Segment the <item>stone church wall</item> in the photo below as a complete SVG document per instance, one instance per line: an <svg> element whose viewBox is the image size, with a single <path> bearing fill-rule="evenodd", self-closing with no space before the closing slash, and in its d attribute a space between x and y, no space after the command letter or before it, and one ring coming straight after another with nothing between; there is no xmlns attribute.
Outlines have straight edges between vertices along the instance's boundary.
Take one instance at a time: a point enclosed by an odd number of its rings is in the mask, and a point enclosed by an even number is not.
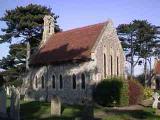
<svg viewBox="0 0 160 120"><path fill-rule="evenodd" d="M100 75L101 75L100 77L101 79L105 78L104 71L104 53L106 57L106 77L110 77L111 75L111 60L110 56L112 56L112 72L112 76L124 76L124 70L125 58L121 44L119 40L116 32L114 28L113 27L112 22L109 22L105 29L103 34L100 39L95 50L96 62L99 76ZM117 65L117 56L118 58L118 68ZM118 75L117 72L117 68L118 70Z"/></svg>
<svg viewBox="0 0 160 120"><path fill-rule="evenodd" d="M67 103L72 104L79 103L79 104L83 103L85 98L87 97L91 99L92 97L92 85L94 85L93 78L94 77L92 77L95 72L95 62L93 61L89 61L91 62L87 62L79 64L76 63L72 64L68 64L54 65L45 66L38 68L32 68L30 76L30 82L27 83L29 89L25 92L27 92L25 98L28 100L45 100L46 96L49 101L50 101L51 97L54 95L58 96L61 100L63 103ZM85 75L86 86L85 89L82 89L81 86L81 74L84 73ZM73 89L72 86L72 78L73 74L75 74L77 83L76 89ZM56 80L55 88L52 88L52 78L53 74L55 76ZM62 75L63 83L63 87L64 88L60 89L59 85L60 87L59 76ZM44 76L45 82L45 87L46 88L42 89L42 76ZM36 88L36 84L36 76L38 83ZM30 85L32 86L29 87L29 84Z"/></svg>

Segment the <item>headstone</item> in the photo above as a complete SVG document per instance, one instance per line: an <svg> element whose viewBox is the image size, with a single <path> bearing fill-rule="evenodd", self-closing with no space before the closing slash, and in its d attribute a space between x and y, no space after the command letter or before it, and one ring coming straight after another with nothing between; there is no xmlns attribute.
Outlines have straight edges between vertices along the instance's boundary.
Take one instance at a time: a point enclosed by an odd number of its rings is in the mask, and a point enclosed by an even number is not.
<svg viewBox="0 0 160 120"><path fill-rule="evenodd" d="M4 117L3 118L7 117L6 110L6 92L4 86L3 86L1 87L0 88L0 117Z"/></svg>
<svg viewBox="0 0 160 120"><path fill-rule="evenodd" d="M10 118L14 120L20 120L20 94L18 90L19 89L17 89L13 86L12 85L11 92L11 97L10 112Z"/></svg>
<svg viewBox="0 0 160 120"><path fill-rule="evenodd" d="M51 98L51 115L54 116L60 116L61 114L61 102L59 98L60 97L54 96Z"/></svg>
<svg viewBox="0 0 160 120"><path fill-rule="evenodd" d="M6 92L7 96L11 96L11 89L10 91L11 87L12 86L7 86L6 88Z"/></svg>
<svg viewBox="0 0 160 120"><path fill-rule="evenodd" d="M156 108L157 109L158 108L158 104L160 101L158 100L160 96L159 95L156 91L153 95L154 101L152 107L152 108Z"/></svg>

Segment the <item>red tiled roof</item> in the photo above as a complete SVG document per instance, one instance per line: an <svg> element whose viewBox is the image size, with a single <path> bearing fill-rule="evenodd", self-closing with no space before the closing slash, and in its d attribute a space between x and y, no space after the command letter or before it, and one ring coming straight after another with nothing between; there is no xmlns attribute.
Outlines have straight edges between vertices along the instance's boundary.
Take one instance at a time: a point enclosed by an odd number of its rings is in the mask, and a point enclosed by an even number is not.
<svg viewBox="0 0 160 120"><path fill-rule="evenodd" d="M160 74L160 61L159 59L156 63L155 68L155 74Z"/></svg>
<svg viewBox="0 0 160 120"><path fill-rule="evenodd" d="M102 30L106 23L101 23L93 25L92 25L80 28L78 28L62 32L57 33L52 35L43 47L38 51L36 55L33 56L31 60L31 64L51 64L51 63L67 61L74 60L84 60L90 58L91 54L91 50L95 43Z"/></svg>

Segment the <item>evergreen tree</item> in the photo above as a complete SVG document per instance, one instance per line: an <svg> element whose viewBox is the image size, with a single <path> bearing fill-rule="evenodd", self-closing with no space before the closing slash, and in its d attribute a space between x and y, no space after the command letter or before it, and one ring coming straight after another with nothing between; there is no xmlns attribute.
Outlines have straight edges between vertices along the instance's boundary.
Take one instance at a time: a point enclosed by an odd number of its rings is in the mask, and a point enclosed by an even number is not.
<svg viewBox="0 0 160 120"><path fill-rule="evenodd" d="M17 77L26 70L25 63L26 65L27 49L30 48L32 49L28 51L30 52L36 48L39 44L42 39L43 25L43 19L45 15L50 15L54 17L55 21L55 32L59 32L60 30L59 26L57 24L57 20L58 16L50 10L52 9L44 6L34 4L30 4L26 6L15 7L17 8L10 10L6 10L5 14L4 15L0 20L5 22L6 24L6 28L3 28L2 31L5 34L1 35L0 36L0 43L6 43L4 42L13 43L17 43L15 44L11 44L10 47L9 54L7 57L3 57L1 61L0 59L0 68L4 69L5 71L2 73L4 74L13 76L13 74L17 76ZM29 47L28 48L25 46L29 45Z"/></svg>
<svg viewBox="0 0 160 120"><path fill-rule="evenodd" d="M145 20L135 20L128 24L123 24L119 25L117 29L119 37L122 42L122 47L123 45L124 50L126 53L126 59L131 65L131 78L133 77L134 73L134 67L138 64L142 64L142 62L141 58L145 59L144 60L144 67L145 81L147 77L146 75L147 73L147 59L149 62L151 56L154 56L157 51L159 43L160 42L158 38L158 34L156 26L154 26L149 23ZM138 57L138 59L136 60L133 58Z"/></svg>

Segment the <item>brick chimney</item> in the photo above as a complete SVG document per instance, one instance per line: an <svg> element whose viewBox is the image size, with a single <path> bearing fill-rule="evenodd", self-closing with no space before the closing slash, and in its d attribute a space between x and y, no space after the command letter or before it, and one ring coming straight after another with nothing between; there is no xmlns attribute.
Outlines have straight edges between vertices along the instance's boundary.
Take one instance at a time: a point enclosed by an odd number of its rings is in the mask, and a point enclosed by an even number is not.
<svg viewBox="0 0 160 120"><path fill-rule="evenodd" d="M40 44L40 47L42 47L46 42L51 35L55 33L54 28L55 28L54 19L53 17L49 15L45 15L43 19L44 21L44 27L42 40Z"/></svg>

